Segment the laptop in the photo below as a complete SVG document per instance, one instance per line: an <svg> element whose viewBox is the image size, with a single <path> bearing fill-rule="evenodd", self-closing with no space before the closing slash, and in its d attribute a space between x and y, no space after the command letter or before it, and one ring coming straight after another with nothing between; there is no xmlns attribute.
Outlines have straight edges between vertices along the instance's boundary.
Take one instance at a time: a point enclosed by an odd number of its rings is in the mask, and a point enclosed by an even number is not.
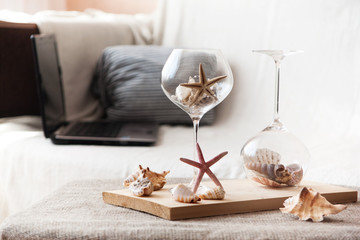
<svg viewBox="0 0 360 240"><path fill-rule="evenodd" d="M54 144L83 144L106 145L151 145L156 142L158 127L157 123L147 122L117 122L104 120L81 122L83 121L71 122L66 122L66 113L61 72L58 56L55 36L52 34L40 34L31 36L35 63L36 79L38 91L44 136L51 139Z"/></svg>

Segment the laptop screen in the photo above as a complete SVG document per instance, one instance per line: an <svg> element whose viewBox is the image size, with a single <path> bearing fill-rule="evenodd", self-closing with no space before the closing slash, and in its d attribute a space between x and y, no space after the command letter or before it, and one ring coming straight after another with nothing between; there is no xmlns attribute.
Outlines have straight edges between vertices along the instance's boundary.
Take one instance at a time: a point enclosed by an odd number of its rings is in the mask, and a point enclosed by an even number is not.
<svg viewBox="0 0 360 240"><path fill-rule="evenodd" d="M31 39L33 44L37 77L38 90L40 98L41 112L45 137L49 137L57 128L65 122L65 112L63 94L61 75L61 71L57 54L55 36L51 34L47 34L45 35L32 35Z"/></svg>

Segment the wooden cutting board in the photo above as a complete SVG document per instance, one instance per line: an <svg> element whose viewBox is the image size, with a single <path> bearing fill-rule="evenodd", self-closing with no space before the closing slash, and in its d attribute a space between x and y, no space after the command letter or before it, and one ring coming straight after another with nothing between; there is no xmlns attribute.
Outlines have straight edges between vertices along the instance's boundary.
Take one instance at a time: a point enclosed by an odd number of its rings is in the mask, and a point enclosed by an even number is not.
<svg viewBox="0 0 360 240"><path fill-rule="evenodd" d="M264 186L247 179L237 179L235 180L223 180L221 182L226 192L225 200L202 200L196 203L184 203L178 202L173 199L169 189L176 185L166 185L162 190L153 192L151 196L145 197L136 197L127 189L103 192L103 199L105 203L128 208L152 214L168 220L175 220L200 217L249 212L278 209L283 206L284 200L299 193L304 186L312 188L320 193L329 201L333 203L348 203L357 201L357 191L352 189L337 186L306 181L303 181L301 185L297 187L271 188ZM214 186L212 182L203 182L202 185Z"/></svg>

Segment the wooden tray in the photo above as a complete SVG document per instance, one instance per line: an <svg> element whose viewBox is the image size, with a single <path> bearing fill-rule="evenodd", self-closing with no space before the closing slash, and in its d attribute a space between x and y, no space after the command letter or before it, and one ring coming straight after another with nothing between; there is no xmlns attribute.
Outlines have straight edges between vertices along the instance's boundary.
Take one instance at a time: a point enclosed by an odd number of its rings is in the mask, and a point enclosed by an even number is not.
<svg viewBox="0 0 360 240"><path fill-rule="evenodd" d="M329 201L333 203L348 203L357 201L357 191L352 189L331 185L317 183L315 182L303 181L301 185L297 187L275 188L270 188L266 187L247 179L238 179L234 180L225 180L221 181L226 193L225 200L202 200L196 203L183 203L175 201L168 190L175 185L166 185L162 190L153 192L151 196L147 197L136 197L127 189L103 192L103 199L105 203L137 210L152 214L168 220L177 220L182 219L229 214L278 209L283 206L284 200L299 193L304 186L310 187L319 192ZM204 182L203 185L213 186L213 182Z"/></svg>

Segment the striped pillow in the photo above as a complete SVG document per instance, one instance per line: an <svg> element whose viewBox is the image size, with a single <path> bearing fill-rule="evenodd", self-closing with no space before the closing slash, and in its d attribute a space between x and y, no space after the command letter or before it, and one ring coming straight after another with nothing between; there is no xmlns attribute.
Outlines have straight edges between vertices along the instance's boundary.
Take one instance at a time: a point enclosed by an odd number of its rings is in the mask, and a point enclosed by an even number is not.
<svg viewBox="0 0 360 240"><path fill-rule="evenodd" d="M106 48L98 62L94 80L94 88L95 92L99 97L109 120L134 121L154 121L165 124L192 124L190 117L182 110L170 101L163 92L160 85L161 73L163 66L173 49L157 46L116 46ZM201 124L210 124L214 122L215 116L215 111L210 111L201 119Z"/></svg>

